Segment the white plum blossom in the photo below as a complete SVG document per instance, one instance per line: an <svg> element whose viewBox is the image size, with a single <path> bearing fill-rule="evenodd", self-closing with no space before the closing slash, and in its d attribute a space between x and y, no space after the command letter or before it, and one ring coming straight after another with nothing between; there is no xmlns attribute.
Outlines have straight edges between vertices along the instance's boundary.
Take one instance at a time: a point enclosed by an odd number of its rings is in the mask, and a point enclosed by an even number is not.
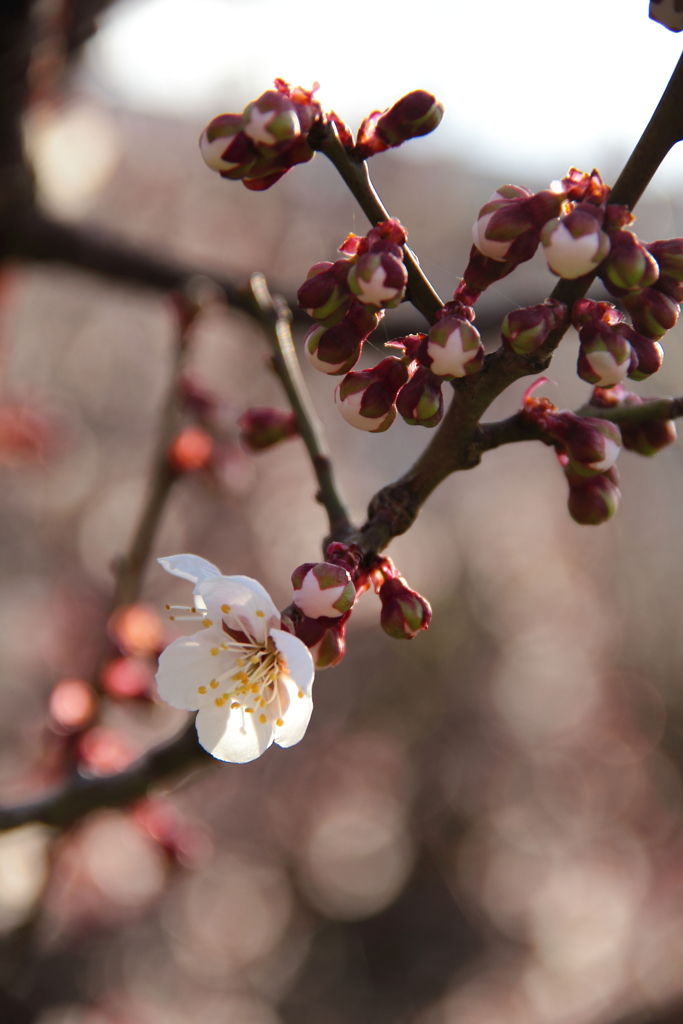
<svg viewBox="0 0 683 1024"><path fill-rule="evenodd" d="M298 638L280 628L281 616L269 595L259 582L245 576L223 576L214 565L194 555L184 554L158 559L165 571L194 583L192 606L178 607L176 619L196 621L202 627L198 633L177 639L161 653L157 678L159 696L172 707L197 712L196 727L200 744L217 759L242 763L258 758L273 742L285 748L298 743L306 731L313 707L311 693L315 669L309 650Z"/></svg>

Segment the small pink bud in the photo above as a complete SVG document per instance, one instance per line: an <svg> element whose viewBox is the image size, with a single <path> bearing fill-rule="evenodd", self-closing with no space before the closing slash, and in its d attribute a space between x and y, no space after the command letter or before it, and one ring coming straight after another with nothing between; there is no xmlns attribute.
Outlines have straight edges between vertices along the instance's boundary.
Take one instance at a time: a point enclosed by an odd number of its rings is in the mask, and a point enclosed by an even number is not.
<svg viewBox="0 0 683 1024"><path fill-rule="evenodd" d="M425 360L434 375L448 379L459 378L481 371L485 353L478 330L469 320L456 314L442 316L430 330L425 345Z"/></svg>
<svg viewBox="0 0 683 1024"><path fill-rule="evenodd" d="M683 238L674 238L666 240L659 240L652 243L646 243L645 247L657 262L660 274L672 278L678 282L683 282Z"/></svg>
<svg viewBox="0 0 683 1024"><path fill-rule="evenodd" d="M646 288L633 294L629 294L623 298L623 304L630 315L635 329L642 334L657 341L676 324L679 313L679 306L676 301L655 288Z"/></svg>
<svg viewBox="0 0 683 1024"><path fill-rule="evenodd" d="M271 408L255 408L248 410L240 416L237 422L240 432L240 440L245 447L253 451L260 451L272 446L283 440L298 435L298 430L294 414L290 411Z"/></svg>
<svg viewBox="0 0 683 1024"><path fill-rule="evenodd" d="M498 261L484 255L474 244L470 252L468 264L463 274L462 280L455 291L454 298L458 299L468 305L473 305L482 292L486 291L492 284L502 279L515 270L518 264L513 261Z"/></svg>
<svg viewBox="0 0 683 1024"><path fill-rule="evenodd" d="M436 377L428 367L421 365L413 375L410 381L403 386L398 395L396 406L399 413L408 424L429 427L434 427L442 420L443 411L442 379Z"/></svg>
<svg viewBox="0 0 683 1024"><path fill-rule="evenodd" d="M364 304L377 309L384 308L392 308L400 304L404 297L407 283L407 272L402 260L402 253L399 249L400 256L387 252L368 252L361 256L351 269L348 276L348 286L357 299Z"/></svg>
<svg viewBox="0 0 683 1024"><path fill-rule="evenodd" d="M660 343L644 336L625 324L620 326L616 329L625 336L628 340L632 350L632 356L628 375L630 379L638 381L644 380L660 369L663 361L664 352Z"/></svg>
<svg viewBox="0 0 683 1024"><path fill-rule="evenodd" d="M603 210L588 203L581 203L572 212L562 219L553 219L546 224L541 237L549 267L557 276L572 280L583 276L596 269L610 251L610 239L601 229Z"/></svg>
<svg viewBox="0 0 683 1024"><path fill-rule="evenodd" d="M485 256L497 261L505 261L512 245L516 238L533 227L533 222L523 205L523 200L530 198L532 194L528 189L512 185L504 185L499 188L482 208L472 230L473 242L477 249Z"/></svg>
<svg viewBox="0 0 683 1024"><path fill-rule="evenodd" d="M344 419L357 428L372 432L381 432L389 428L396 415L395 403L398 392L408 379L409 372L404 363L395 357L387 357L373 368L365 371L348 373L335 392L335 400Z"/></svg>
<svg viewBox="0 0 683 1024"><path fill-rule="evenodd" d="M317 326L310 328L304 339L304 350L309 363L322 372L333 375L345 374L355 365L361 354L363 343L379 322L380 317L384 313L374 313L361 303L353 302L342 321L333 327Z"/></svg>
<svg viewBox="0 0 683 1024"><path fill-rule="evenodd" d="M545 342L551 331L566 319L567 308L564 304L552 299L548 299L543 303L529 307L514 310L507 314L503 321L502 328L502 342L518 354L525 355L535 351Z"/></svg>
<svg viewBox="0 0 683 1024"><path fill-rule="evenodd" d="M381 626L388 635L396 639L413 639L420 630L427 630L432 617L431 606L423 597L409 587L402 577L396 576L385 580L378 592L382 604L381 615Z"/></svg>
<svg viewBox="0 0 683 1024"><path fill-rule="evenodd" d="M212 120L202 133L199 142L201 155L207 165L214 171L221 172L232 170L238 166L239 161L234 159L227 159L226 155L228 148L236 136L242 129L243 119L241 114L222 114ZM252 161L256 155L250 150Z"/></svg>
<svg viewBox="0 0 683 1024"><path fill-rule="evenodd" d="M314 665L317 670L336 666L343 658L346 650L345 635L346 623L348 618L348 614L330 623L320 619L313 619L302 616L296 625L295 634L309 649L313 658Z"/></svg>
<svg viewBox="0 0 683 1024"><path fill-rule="evenodd" d="M307 279L298 290L297 297L299 307L305 310L309 316L330 326L341 321L353 300L347 284L351 261L347 259L342 259L332 263L316 264L309 272Z"/></svg>
<svg viewBox="0 0 683 1024"><path fill-rule="evenodd" d="M581 341L578 358L577 371L579 378L602 388L609 388L622 382L626 377L631 365L632 350L626 337L604 321L595 321L582 327L579 333Z"/></svg>
<svg viewBox="0 0 683 1024"><path fill-rule="evenodd" d="M293 603L308 617L314 619L323 618L336 618L348 612L355 602L356 592L350 573L342 566L326 562L320 563L306 563L298 567L292 575L293 593Z"/></svg>
<svg viewBox="0 0 683 1024"><path fill-rule="evenodd" d="M578 523L584 525L599 525L609 520L615 513L618 507L621 496L620 490L606 475L602 474L591 478L579 485L570 486L568 500L568 508L571 516Z"/></svg>
<svg viewBox="0 0 683 1024"><path fill-rule="evenodd" d="M675 442L677 438L677 432L675 424L672 420L653 420L633 424L625 423L621 424L621 430L623 445L625 449L636 452L645 456L653 456L669 445Z"/></svg>

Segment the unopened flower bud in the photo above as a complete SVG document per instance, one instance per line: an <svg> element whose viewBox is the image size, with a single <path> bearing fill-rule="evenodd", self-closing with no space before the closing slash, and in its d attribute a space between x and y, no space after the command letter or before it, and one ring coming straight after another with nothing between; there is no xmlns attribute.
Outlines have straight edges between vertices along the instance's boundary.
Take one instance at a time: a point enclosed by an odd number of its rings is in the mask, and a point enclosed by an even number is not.
<svg viewBox="0 0 683 1024"><path fill-rule="evenodd" d="M345 631L348 614L331 623L320 619L312 619L304 616L296 623L295 634L309 649L313 659L314 665L317 670L336 666L342 659L346 651Z"/></svg>
<svg viewBox="0 0 683 1024"><path fill-rule="evenodd" d="M425 345L425 360L434 375L448 379L459 378L481 371L485 354L479 331L470 321L457 314L442 316L430 330Z"/></svg>
<svg viewBox="0 0 683 1024"><path fill-rule="evenodd" d="M567 308L564 304L552 299L547 299L543 303L533 306L514 310L507 314L502 323L502 342L518 354L525 355L534 351L544 343L552 330L566 319Z"/></svg>
<svg viewBox="0 0 683 1024"><path fill-rule="evenodd" d="M255 408L248 410L240 416L237 422L240 432L240 439L245 447L254 451L261 451L297 434L298 430L294 414L290 411L268 408Z"/></svg>
<svg viewBox="0 0 683 1024"><path fill-rule="evenodd" d="M295 105L285 96L277 90L269 90L245 107L243 114L243 130L255 146L260 149L286 146L301 134L301 126Z"/></svg>
<svg viewBox="0 0 683 1024"><path fill-rule="evenodd" d="M436 377L429 368L420 365L409 382L403 386L398 395L396 406L399 413L408 424L429 427L434 427L442 420L443 411L442 379Z"/></svg>
<svg viewBox="0 0 683 1024"><path fill-rule="evenodd" d="M659 267L660 274L669 276L678 281L683 281L683 238L672 238L674 239L659 240L652 243L646 243L645 247L655 259Z"/></svg>
<svg viewBox="0 0 683 1024"><path fill-rule="evenodd" d="M328 262L317 264L310 269L306 280L299 289L297 295L298 305L310 316L330 327L342 320L352 301L352 296L347 284L347 279L351 264L347 258L332 263Z"/></svg>
<svg viewBox="0 0 683 1024"><path fill-rule="evenodd" d="M364 341L377 325L382 314L374 313L361 303L354 301L341 322L332 327L326 327L321 325L310 328L304 339L304 350L309 363L322 372L332 375L341 375L347 373L359 359Z"/></svg>
<svg viewBox="0 0 683 1024"><path fill-rule="evenodd" d="M652 420L639 423L621 423L621 430L623 446L626 450L634 451L645 456L653 456L669 445L675 442L677 437L677 432L675 424L672 420Z"/></svg>
<svg viewBox="0 0 683 1024"><path fill-rule="evenodd" d="M637 332L624 323L615 329L627 338L631 347L632 355L628 375L630 379L638 381L644 380L660 369L663 361L664 352L660 343Z"/></svg>
<svg viewBox="0 0 683 1024"><path fill-rule="evenodd" d="M232 170L238 166L239 160L227 158L227 151L236 136L242 129L243 119L241 114L222 114L212 120L202 133L199 143L201 154L205 162L211 169L220 173ZM251 151L251 160L255 159L255 154Z"/></svg>
<svg viewBox="0 0 683 1024"><path fill-rule="evenodd" d="M361 303L375 308L392 308L400 304L404 297L407 283L407 272L401 258L390 251L368 252L361 256L351 269L348 276L348 287Z"/></svg>
<svg viewBox="0 0 683 1024"><path fill-rule="evenodd" d="M306 616L313 619L323 618L336 618L348 612L354 604L356 593L350 573L342 566L326 562L320 563L306 563L298 567L292 575L293 593L292 601Z"/></svg>
<svg viewBox="0 0 683 1024"><path fill-rule="evenodd" d="M580 476L588 477L605 472L613 466L619 454L621 443L619 427L609 421L590 417L581 417L570 411L549 414L546 419L546 425L549 435L562 443L569 461L569 468Z"/></svg>
<svg viewBox="0 0 683 1024"><path fill-rule="evenodd" d="M553 219L546 224L541 237L549 267L557 276L572 280L583 276L596 269L610 251L610 240L606 233L601 230L602 218L602 210L588 203L580 203L572 212L562 219Z"/></svg>
<svg viewBox="0 0 683 1024"><path fill-rule="evenodd" d="M683 8L680 3L680 0L650 0L649 11L649 17L653 20L663 25L674 32L679 32L683 30Z"/></svg>
<svg viewBox="0 0 683 1024"><path fill-rule="evenodd" d="M635 290L651 286L656 282L659 275L659 268L656 260L632 232L624 230L611 232L610 239L611 249L600 271L600 276L608 289L619 295Z"/></svg>
<svg viewBox="0 0 683 1024"><path fill-rule="evenodd" d="M391 107L382 112L376 111L369 115L361 124L355 149L355 155L361 159L400 145L410 139L428 134L438 126L443 116L443 105L437 101L433 95L423 90L416 90L403 97Z"/></svg>
<svg viewBox="0 0 683 1024"><path fill-rule="evenodd" d="M604 474L593 477L578 485L570 486L568 500L568 509L573 519L578 523L584 525L599 525L609 520L615 513L618 507L621 496L620 489Z"/></svg>
<svg viewBox="0 0 683 1024"><path fill-rule="evenodd" d="M368 370L348 373L335 392L335 401L346 421L357 428L372 432L381 432L389 428L396 415L395 401L399 391L408 380L409 372L404 363L395 357L387 357L373 368Z"/></svg>
<svg viewBox="0 0 683 1024"><path fill-rule="evenodd" d="M518 235L532 227L532 220L519 209L519 200L530 198L532 194L527 188L511 185L503 185L493 193L490 199L481 209L472 230L473 242L477 249L485 256L497 261L505 261L511 246ZM500 211L505 211L509 215L504 218Z"/></svg>
<svg viewBox="0 0 683 1024"><path fill-rule="evenodd" d="M578 377L590 383L606 389L622 382L626 377L631 365L632 350L627 339L609 324L599 320L582 327L579 334L581 340L577 366Z"/></svg>
<svg viewBox="0 0 683 1024"><path fill-rule="evenodd" d="M431 606L423 597L409 587L402 577L396 576L385 580L379 590L379 596L382 604L381 615L381 626L388 635L396 639L413 639L420 630L427 630L432 617Z"/></svg>
<svg viewBox="0 0 683 1024"><path fill-rule="evenodd" d="M679 304L667 295L655 288L646 288L633 294L629 294L623 298L623 304L630 315L635 330L649 338L656 340L662 337L676 324L679 313Z"/></svg>

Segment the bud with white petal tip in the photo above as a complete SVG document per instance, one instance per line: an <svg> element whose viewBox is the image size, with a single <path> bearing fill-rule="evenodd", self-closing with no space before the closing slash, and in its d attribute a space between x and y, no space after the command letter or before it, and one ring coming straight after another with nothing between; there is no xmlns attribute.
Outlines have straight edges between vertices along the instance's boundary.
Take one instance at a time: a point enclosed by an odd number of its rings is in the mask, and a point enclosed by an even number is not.
<svg viewBox="0 0 683 1024"><path fill-rule="evenodd" d="M409 378L409 371L403 362L395 357L387 357L370 370L348 373L335 392L335 402L345 420L353 426L371 432L381 432L389 428L396 416L395 402L398 393Z"/></svg>
<svg viewBox="0 0 683 1024"><path fill-rule="evenodd" d="M448 379L459 378L479 372L483 364L485 353L479 332L467 317L455 314L441 316L431 329L424 345L424 361L435 375Z"/></svg>
<svg viewBox="0 0 683 1024"><path fill-rule="evenodd" d="M314 619L323 618L336 618L348 612L355 602L356 592L350 573L341 566L326 562L320 563L306 563L298 567L292 574L293 594L292 600L295 606L301 610L305 616Z"/></svg>
<svg viewBox="0 0 683 1024"><path fill-rule="evenodd" d="M352 296L347 285L348 274L351 267L351 260L341 259L333 263L325 262L314 265L309 271L306 279L297 292L298 305L310 316L328 326L332 326L343 319L352 301Z"/></svg>
<svg viewBox="0 0 683 1024"><path fill-rule="evenodd" d="M564 446L570 469L579 476L588 477L603 473L610 469L616 461L621 448L621 436L618 426L610 421L589 417L581 417L570 411L563 411L555 413L548 413L544 420L548 434Z"/></svg>
<svg viewBox="0 0 683 1024"><path fill-rule="evenodd" d="M679 315L679 304L673 299L656 288L646 288L633 294L629 294L623 298L623 304L630 315L635 329L640 333L651 339L656 340L664 336L668 330L675 326Z"/></svg>
<svg viewBox="0 0 683 1024"><path fill-rule="evenodd" d="M199 141L201 155L208 167L215 171L220 172L232 170L238 166L239 161L226 158L226 152L236 135L242 130L243 118L241 114L222 114L213 119L203 131ZM252 159L256 157L254 153Z"/></svg>
<svg viewBox="0 0 683 1024"><path fill-rule="evenodd" d="M304 351L310 364L320 371L332 375L341 375L347 373L357 362L361 354L364 341L377 325L382 314L374 313L361 303L353 302L342 321L331 327L316 325L310 328L304 339Z"/></svg>
<svg viewBox="0 0 683 1024"><path fill-rule="evenodd" d="M382 604L381 615L381 626L388 635L396 639L413 639L419 631L428 629L432 616L431 605L418 593L410 588L402 577L397 575L386 579L379 589L379 596Z"/></svg>
<svg viewBox="0 0 683 1024"><path fill-rule="evenodd" d="M677 33L683 30L683 3L679 0L650 0L649 11L649 17L653 20L660 23L672 31Z"/></svg>
<svg viewBox="0 0 683 1024"><path fill-rule="evenodd" d="M567 315L567 307L562 303L552 299L547 299L542 303L532 306L514 310L507 314L502 323L502 339L504 344L518 354L525 355L532 353L544 343L551 332L565 320Z"/></svg>
<svg viewBox="0 0 683 1024"><path fill-rule="evenodd" d="M632 350L626 337L604 321L597 321L582 328L580 332L581 342L577 365L578 376L589 383L604 388L615 386L625 379L631 367Z"/></svg>
<svg viewBox="0 0 683 1024"><path fill-rule="evenodd" d="M610 252L610 241L608 235L600 229L605 211L588 203L580 203L566 217L549 221L544 228L541 238L549 267L553 273L564 279L574 280L595 270Z"/></svg>
<svg viewBox="0 0 683 1024"><path fill-rule="evenodd" d="M621 492L616 484L612 482L605 473L586 480L581 484L569 486L568 509L573 519L581 525L600 525L612 518L618 507L621 496Z"/></svg>
<svg viewBox="0 0 683 1024"><path fill-rule="evenodd" d="M407 272L402 260L402 252L400 257L391 252L383 251L372 251L361 255L351 269L348 276L348 287L361 303L376 308L393 308L403 302L407 281Z"/></svg>
<svg viewBox="0 0 683 1024"><path fill-rule="evenodd" d="M472 230L473 243L484 256L497 261L505 261L510 248L518 234L532 226L530 219L523 214L519 218L519 223L513 226L507 224L507 237L498 238L496 229L502 216L493 217L501 211L509 211L515 201L530 198L533 193L525 188L512 185L503 185L493 193L490 199L481 209ZM517 211L518 205L511 208ZM517 233L510 233L518 228Z"/></svg>

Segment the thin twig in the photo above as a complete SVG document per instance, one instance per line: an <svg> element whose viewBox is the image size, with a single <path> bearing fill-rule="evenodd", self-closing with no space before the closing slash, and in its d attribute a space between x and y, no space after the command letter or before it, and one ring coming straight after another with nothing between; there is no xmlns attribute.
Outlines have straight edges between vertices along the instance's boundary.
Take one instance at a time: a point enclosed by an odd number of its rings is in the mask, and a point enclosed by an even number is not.
<svg viewBox="0 0 683 1024"><path fill-rule="evenodd" d="M328 122L317 132L312 133L310 140L312 147L323 153L333 164L373 226L390 218L372 183L366 162L354 159L344 146L339 138L336 127L333 122ZM443 307L443 302L422 270L416 256L409 247L404 246L404 261L408 275L407 297L431 324L435 322L437 311Z"/></svg>
<svg viewBox="0 0 683 1024"><path fill-rule="evenodd" d="M330 537L325 540L325 547L329 540L345 540L353 530L348 510L339 492L322 426L316 413L304 380L292 340L290 324L291 314L285 300L271 297L265 277L258 273L251 276L252 292L273 353L273 367L283 385L296 419L298 429L309 455L317 480L319 488L317 499L325 508L329 521Z"/></svg>

